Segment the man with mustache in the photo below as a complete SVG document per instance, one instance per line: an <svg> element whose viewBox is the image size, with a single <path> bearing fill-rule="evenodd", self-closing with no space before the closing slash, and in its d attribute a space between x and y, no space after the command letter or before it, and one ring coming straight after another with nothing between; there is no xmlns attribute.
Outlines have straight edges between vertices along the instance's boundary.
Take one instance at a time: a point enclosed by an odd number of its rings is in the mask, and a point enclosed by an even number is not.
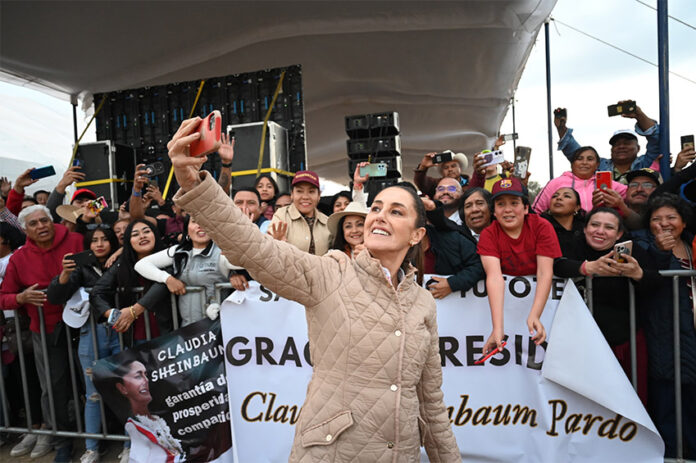
<svg viewBox="0 0 696 463"><path fill-rule="evenodd" d="M462 226L462 219L459 213L460 199L462 195L462 189L458 182L454 179L449 177L444 177L438 182L435 194L434 199L442 203L445 215L448 219L454 222L458 225Z"/></svg>
<svg viewBox="0 0 696 463"><path fill-rule="evenodd" d="M608 206L618 209L623 216L625 226L630 230L636 230L644 227L642 219L647 206L648 199L655 191L660 184L659 174L655 171L649 168L643 168L628 172L625 176L628 186L625 200L621 199L620 195L614 191L609 189L596 192L600 197L599 201Z"/></svg>
<svg viewBox="0 0 696 463"><path fill-rule="evenodd" d="M600 158L599 171L612 171L614 180L621 183L628 184L627 175L631 171L649 167L656 161L659 155L659 124L648 116L636 105L635 112L622 114L622 117L636 119L635 130L620 130L615 132L609 141L611 148L611 159ZM567 116L560 117L555 111L554 121L559 137L558 147L570 161L575 152L581 145L575 140L572 129L566 126ZM644 136L647 141L646 151L644 155L638 156L640 149L637 134Z"/></svg>

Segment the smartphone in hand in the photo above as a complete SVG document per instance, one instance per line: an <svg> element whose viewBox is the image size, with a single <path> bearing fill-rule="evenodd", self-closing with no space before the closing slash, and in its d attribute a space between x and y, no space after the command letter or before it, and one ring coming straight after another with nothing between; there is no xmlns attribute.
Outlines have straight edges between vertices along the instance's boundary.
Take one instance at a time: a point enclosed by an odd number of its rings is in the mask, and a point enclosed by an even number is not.
<svg viewBox="0 0 696 463"><path fill-rule="evenodd" d="M632 240L627 241L615 244L614 249L614 258L617 262L621 263L625 263L628 261L622 256L630 256L632 253Z"/></svg>
<svg viewBox="0 0 696 463"><path fill-rule="evenodd" d="M194 157L204 156L218 150L221 144L221 130L222 120L220 111L215 110L202 120L197 130L200 134L200 138L191 144L189 154Z"/></svg>
<svg viewBox="0 0 696 463"><path fill-rule="evenodd" d="M359 176L364 177L367 175L372 178L375 177L385 177L387 174L387 163L371 163L367 165L360 167Z"/></svg>
<svg viewBox="0 0 696 463"><path fill-rule="evenodd" d="M627 114L636 112L636 102L631 100L621 103L614 104L608 106L608 116L610 117L617 116L623 114Z"/></svg>
<svg viewBox="0 0 696 463"><path fill-rule="evenodd" d="M688 148L694 149L694 135L684 135L686 136L681 136L681 149L684 150Z"/></svg>
<svg viewBox="0 0 696 463"><path fill-rule="evenodd" d="M55 168L51 165L43 167L32 169L29 174L31 179L35 180L51 176L56 175Z"/></svg>
<svg viewBox="0 0 696 463"><path fill-rule="evenodd" d="M612 172L606 171L600 171L596 173L596 188L601 190L612 189Z"/></svg>
<svg viewBox="0 0 696 463"><path fill-rule="evenodd" d="M453 160L453 152L451 151L444 151L433 156L432 160L433 164L438 164L451 161Z"/></svg>
<svg viewBox="0 0 696 463"><path fill-rule="evenodd" d="M98 264L97 259L92 250L88 250L82 252L66 256L66 259L74 261L78 267L94 266Z"/></svg>

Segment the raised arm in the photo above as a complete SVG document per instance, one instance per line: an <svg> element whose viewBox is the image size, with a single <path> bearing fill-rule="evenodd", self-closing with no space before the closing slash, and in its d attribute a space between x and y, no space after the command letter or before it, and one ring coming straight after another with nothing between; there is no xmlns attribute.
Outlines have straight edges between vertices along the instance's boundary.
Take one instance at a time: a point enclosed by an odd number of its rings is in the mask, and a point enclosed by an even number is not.
<svg viewBox="0 0 696 463"><path fill-rule="evenodd" d="M193 158L188 155L189 145L200 136L194 131L201 118L194 118L183 122L178 131L168 145L170 158L181 190L174 197L174 202L191 214L221 249L231 264L243 266L260 283L282 296L308 306L314 306L338 286L340 282L338 257L321 257L308 254L289 244L263 234L233 202L207 172L199 172L199 168L205 161L207 157Z"/></svg>

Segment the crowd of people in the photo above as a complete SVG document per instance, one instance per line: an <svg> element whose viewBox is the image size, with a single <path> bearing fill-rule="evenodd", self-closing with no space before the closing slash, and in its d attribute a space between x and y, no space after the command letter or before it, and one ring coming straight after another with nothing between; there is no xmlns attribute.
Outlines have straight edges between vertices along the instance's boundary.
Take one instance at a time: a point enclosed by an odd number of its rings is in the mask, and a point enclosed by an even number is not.
<svg viewBox="0 0 696 463"><path fill-rule="evenodd" d="M413 183L401 182L391 194L368 199L364 187L369 178L355 170L352 191L339 192L322 205L320 179L314 171L299 171L293 176L290 192L282 192L271 175L260 175L252 188L233 189L228 175L220 175L218 184L245 218L234 218L240 231L252 229L293 246L292 254L279 247L279 257L303 260L297 255L330 256L340 264L372 256L401 255L379 240L400 234L399 221L415 216L416 228L403 233L403 265L381 265L387 282L400 291L405 277L423 284L423 275L437 275L424 284L434 299L470 289L484 279L491 309L491 332L483 352L501 348L506 335L503 323L504 275L535 275L537 286L526 324L536 344L545 343L547 328L539 321L554 277L571 278L582 291L587 277L595 277L590 298L594 319L627 375L631 377L629 286L635 290L638 320L636 331L638 393L665 441L667 457L676 455L674 385L681 382L684 430L696 430L696 285L693 277L679 277L678 295L673 295L672 279L660 277L659 270L693 270L695 265L696 151L688 146L680 151L668 176L659 170L659 125L636 107L634 130L621 130L610 136L610 157L577 142L565 116L556 118L560 149L570 161L566 172L548 182L534 198L529 195L526 178L515 178L511 163L487 166L479 153L473 155L473 172L467 173L468 157L456 154L450 162L434 164L435 153L426 153L414 172ZM214 302L215 284L229 282L235 291L244 291L265 267L256 261L243 265L229 257L231 244L214 241L211 230L169 199L165 200L143 165L137 165L131 197L115 211L92 209L95 193L82 187L66 198L68 187L85 179L79 166L69 167L54 189L26 195L24 189L33 183L29 169L12 182L0 181L0 333L3 367L11 424L43 429L75 430L75 413L82 413L86 433L103 432L99 398L90 375L96 359L111 355L206 317L216 318L219 310ZM70 461L74 450L71 438L28 433L15 443L10 455L37 458L57 449L54 461ZM677 298L680 313L681 377L675 378L674 360L673 297ZM101 441L87 438L80 462L99 462ZM225 139L218 152L225 172L234 156L234 140ZM71 338L83 375L70 377L67 341ZM686 455L696 456L696 434L684 432ZM318 303L319 288L295 297L306 305ZM272 255L264 240L250 238L244 245L264 247L255 256ZM611 185L597 187L597 172L611 171ZM186 291L187 286L203 286L207 299ZM72 401L73 382L82 394L79 404ZM128 442L118 458L128 462ZM640 137L646 138L646 153L640 154ZM84 251L90 251L88 260L73 258ZM171 295L177 296L176 312L172 312ZM19 365L18 355L24 354L24 370ZM92 314L97 329L86 322ZM500 137L492 149L505 143Z"/></svg>

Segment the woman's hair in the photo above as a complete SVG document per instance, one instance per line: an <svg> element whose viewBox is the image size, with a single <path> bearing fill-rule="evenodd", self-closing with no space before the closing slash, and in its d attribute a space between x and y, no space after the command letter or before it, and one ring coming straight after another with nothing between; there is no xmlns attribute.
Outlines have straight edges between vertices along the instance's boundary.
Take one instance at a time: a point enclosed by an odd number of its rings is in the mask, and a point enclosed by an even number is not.
<svg viewBox="0 0 696 463"><path fill-rule="evenodd" d="M173 268L173 275L178 277L186 266L189 257L189 253L193 248L193 243L188 232L188 227L191 219L190 216L185 216L183 224L182 239L180 243L173 249L174 253L173 257L174 261ZM211 238L204 251L206 254L214 244ZM172 248L169 248L168 253L172 250Z"/></svg>
<svg viewBox="0 0 696 463"><path fill-rule="evenodd" d="M465 191L462 196L461 200L462 208L465 201L475 193L479 193L489 206L492 206L492 194L487 190L483 188L479 187L474 187Z"/></svg>
<svg viewBox="0 0 696 463"><path fill-rule="evenodd" d="M422 245L420 242L409 249L401 265L401 270L407 271L409 264L413 265L417 270L417 281L422 286L424 267L424 254ZM427 221L425 208L420 198L414 185L409 182L400 182L390 187L400 188L410 194L413 201L415 210L417 215L416 219L415 228L425 228Z"/></svg>
<svg viewBox="0 0 696 463"><path fill-rule="evenodd" d="M26 241L26 236L20 231L6 222L0 222L0 238L9 246L12 251L14 251L24 244Z"/></svg>
<svg viewBox="0 0 696 463"><path fill-rule="evenodd" d="M346 215L340 219L337 225L337 232L331 245L330 249L344 251L342 252L350 251L351 247L350 246L345 239L344 235L343 226L346 218L352 215Z"/></svg>
<svg viewBox="0 0 696 463"><path fill-rule="evenodd" d="M611 208L603 206L594 208L589 212L585 218L585 228L595 214L600 213L607 213L612 215L616 217L618 222L618 232L625 232L625 228L623 220L621 216L616 209Z"/></svg>
<svg viewBox="0 0 696 463"><path fill-rule="evenodd" d="M684 199L677 195L672 193L663 193L656 196L651 196L648 202L646 212L644 216L644 221L645 228L649 229L651 216L657 210L663 207L669 207L675 209L685 224L689 224L693 219L693 214L691 206Z"/></svg>
<svg viewBox="0 0 696 463"><path fill-rule="evenodd" d="M117 238L115 233L109 226L105 225L101 225L97 227L92 229L88 229L84 235L83 241L83 245L86 250L91 248L91 242L94 235L97 231L103 232L106 238L110 245L110 251L107 258L111 256L120 246Z"/></svg>
<svg viewBox="0 0 696 463"><path fill-rule="evenodd" d="M575 150L572 155L571 160L571 164L576 161L580 154L584 152L585 151L592 151L595 155L598 162L599 162L599 155L595 148L591 146L582 146Z"/></svg>
<svg viewBox="0 0 696 463"><path fill-rule="evenodd" d="M261 179L264 178L268 179L272 185L274 189L274 194L272 199L271 202L275 201L279 195L280 190L278 185L274 179L272 178L270 174L266 173L265 173L263 174L262 174L258 177L257 178L254 183L254 189L256 189Z"/></svg>
<svg viewBox="0 0 696 463"><path fill-rule="evenodd" d="M331 207L331 212L333 213L334 206L337 200L341 197L347 198L350 203L352 200L352 196L350 192L351 191L346 190L336 193L331 199L330 205Z"/></svg>
<svg viewBox="0 0 696 463"><path fill-rule="evenodd" d="M579 209L576 215L577 218L583 221L586 219L587 212L581 207L581 201L579 193L573 188L565 186L561 186L552 194L555 194L559 190L564 188L568 189L572 191L576 201L576 205L580 208ZM549 208L546 212L550 215L552 215L550 209L550 204Z"/></svg>
<svg viewBox="0 0 696 463"><path fill-rule="evenodd" d="M114 410L121 410L125 413L130 414L131 408L129 400L120 393L115 384L123 384L123 377L129 373L134 362L139 361L137 358L125 359L122 363L104 362L97 362L93 367L93 373L92 377L95 385L99 386L101 390L110 390L114 392L112 399L118 402L112 405Z"/></svg>
<svg viewBox="0 0 696 463"><path fill-rule="evenodd" d="M126 291L130 294L130 287L138 286L138 275L133 268L138 259L137 254L133 248L130 240L133 229L135 225L140 223L144 224L152 230L154 236L155 244L152 254L164 248L164 244L160 237L157 227L145 219L136 219L129 224L124 233L123 252L119 259L119 266L117 275L118 287Z"/></svg>

